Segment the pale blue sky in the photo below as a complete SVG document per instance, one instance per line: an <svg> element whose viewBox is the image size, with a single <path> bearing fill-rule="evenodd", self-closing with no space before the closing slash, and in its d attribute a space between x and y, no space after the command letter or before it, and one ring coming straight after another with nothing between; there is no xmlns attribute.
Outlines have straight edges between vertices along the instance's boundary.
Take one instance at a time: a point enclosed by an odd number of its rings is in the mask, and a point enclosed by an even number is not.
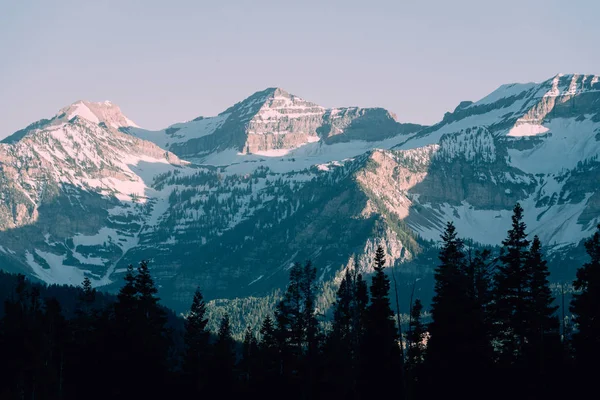
<svg viewBox="0 0 600 400"><path fill-rule="evenodd" d="M236 0L185 1L181 0L0 0L0 138L41 118L53 116L60 108L79 99L96 101L110 100L121 106L125 114L143 127L156 129L202 115L214 115L256 91L275 85L323 106L382 106L397 114L399 120L420 123L435 123L462 100L477 100L503 83L541 81L559 73L600 73L600 54L598 50L600 2L577 0L418 1Z"/></svg>

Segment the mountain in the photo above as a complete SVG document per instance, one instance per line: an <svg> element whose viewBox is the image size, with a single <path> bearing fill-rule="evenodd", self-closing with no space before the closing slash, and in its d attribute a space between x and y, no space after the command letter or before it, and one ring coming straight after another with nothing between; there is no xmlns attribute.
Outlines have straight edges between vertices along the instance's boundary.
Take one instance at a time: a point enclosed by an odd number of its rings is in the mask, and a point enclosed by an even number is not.
<svg viewBox="0 0 600 400"><path fill-rule="evenodd" d="M396 121L395 115L381 108L344 108L328 109L302 99L279 88L270 88L254 94L243 101L236 104L215 117L204 118L200 117L188 122L173 125L161 131L149 131L141 129L130 129L131 134L149 140L181 157L202 160L206 155L231 150L242 154L254 154L268 156L280 156L306 144L320 142L328 144L356 140L372 142L403 134L410 134L421 130L422 126L415 124L402 124Z"/></svg>
<svg viewBox="0 0 600 400"><path fill-rule="evenodd" d="M112 103L78 102L60 111L55 117L35 123L0 143L0 265L49 282L78 284L86 275L97 285L113 290L120 286L126 265L149 258L164 302L180 311L186 309L198 284L215 307L227 308L244 301L256 310L260 301L273 302L273 292L287 283L287 270L294 261L314 260L322 287L321 306L326 308L337 278L345 266L356 262L368 274L376 244L384 244L388 261L397 266L401 286L412 285L416 278L430 279L435 262L435 243L446 220L455 220L459 234L481 245L499 245L509 227L512 208L517 200L523 204L529 231L543 239L558 275L570 279L581 253L581 242L600 220L600 84L597 75L559 75L541 83L504 85L478 102L464 102L431 127L400 123L387 110L358 108L326 109L277 88L258 92L215 117L199 118L154 132L138 128Z"/></svg>

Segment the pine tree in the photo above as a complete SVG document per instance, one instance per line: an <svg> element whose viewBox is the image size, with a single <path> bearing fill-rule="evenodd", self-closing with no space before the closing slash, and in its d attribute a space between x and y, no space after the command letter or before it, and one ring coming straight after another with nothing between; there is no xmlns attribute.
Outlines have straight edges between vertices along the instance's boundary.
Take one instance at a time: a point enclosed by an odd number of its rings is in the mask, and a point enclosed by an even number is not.
<svg viewBox="0 0 600 400"><path fill-rule="evenodd" d="M218 395L227 398L233 394L235 390L234 386L235 384L234 371L236 358L235 349L235 342L232 335L229 316L226 314L221 320L216 341L213 346L213 357L210 372L211 379L210 383L212 395Z"/></svg>
<svg viewBox="0 0 600 400"><path fill-rule="evenodd" d="M411 311L410 326L407 336L407 361L406 365L408 370L415 370L424 362L425 342L427 332L425 327L421 321L421 317L423 306L420 300L416 299Z"/></svg>
<svg viewBox="0 0 600 400"><path fill-rule="evenodd" d="M185 321L185 329L184 340L185 350L183 358L183 372L185 384L189 391L188 393L193 393L200 394L206 383L205 380L208 363L210 333L207 329L206 306L199 288L197 288L195 292L190 310Z"/></svg>
<svg viewBox="0 0 600 400"><path fill-rule="evenodd" d="M508 232L508 237L502 242L503 246L500 258L501 263L494 278L495 283L494 292L494 311L496 338L499 345L501 360L507 363L522 362L523 348L526 342L529 325L527 318L530 307L532 274L528 264L529 256L529 241L525 232L526 226L523 220L523 210L518 202L513 210L512 227Z"/></svg>
<svg viewBox="0 0 600 400"><path fill-rule="evenodd" d="M304 266L301 283L301 288L303 300L302 321L304 333L304 345L303 345L310 363L317 355L319 343L318 321L315 315L315 292L316 268L312 265L311 261L307 261Z"/></svg>
<svg viewBox="0 0 600 400"><path fill-rule="evenodd" d="M446 390L452 393L459 392L466 398L476 398L485 384L486 370L491 362L491 348L485 311L486 287L483 272L485 263L480 253L474 260L467 260L463 241L458 236L454 226L450 221L442 235L442 245L439 255L440 263L435 271L435 295L433 299L431 311L432 321L429 325L429 339L427 344L426 359L427 374L430 381L428 386L429 396L441 396ZM466 376L470 380L471 384L465 385Z"/></svg>
<svg viewBox="0 0 600 400"><path fill-rule="evenodd" d="M347 398L351 396L354 388L354 378L355 358L353 342L355 310L354 311L355 295L355 285L353 277L349 269L347 269L336 294L336 300L333 305L333 317L332 328L327 338L325 349L327 380L329 387L326 389L330 395L336 394L339 398Z"/></svg>
<svg viewBox="0 0 600 400"><path fill-rule="evenodd" d="M465 274L466 264L463 241L459 238L452 222L448 222L446 229L442 236L443 243L439 255L440 263L435 270L435 294L433 298L431 309L432 321L429 325L430 338L428 342L428 361L440 369L447 369L451 368L457 356L457 351L463 351L458 349L457 344L462 343L467 327L464 326L464 321L457 321L457 309L461 314L466 311L463 307L468 303L466 290L469 286L468 278Z"/></svg>
<svg viewBox="0 0 600 400"><path fill-rule="evenodd" d="M281 361L279 343L276 333L275 325L271 317L267 315L262 324L260 330L260 340L258 344L258 358L256 376L256 388L257 393L262 393L263 398L272 399L277 398L281 390L285 390L280 386L282 385L281 374Z"/></svg>
<svg viewBox="0 0 600 400"><path fill-rule="evenodd" d="M239 363L239 368L242 375L241 377L244 382L246 391L250 391L254 386L256 367L258 359L258 343L251 327L249 325L245 332L242 347L242 358Z"/></svg>
<svg viewBox="0 0 600 400"><path fill-rule="evenodd" d="M573 335L573 345L578 372L582 377L581 382L588 387L592 387L592 381L585 381L593 377L593 371L597 371L597 364L600 357L600 234L600 223L595 234L585 242L585 248L590 260L577 270L576 278L573 284L575 290L577 290L572 299L570 309L574 315L573 319L576 326L576 330Z"/></svg>
<svg viewBox="0 0 600 400"><path fill-rule="evenodd" d="M528 264L528 268L531 272L531 285L530 289L531 297L531 307L528 318L531 332L528 345L536 355L534 357L538 358L538 362L543 364L544 360L544 353L549 345L554 344L559 340L559 322L555 314L559 306L553 306L554 298L551 293L548 278L549 274L547 263L543 258L541 251L541 243L538 236L534 236L529 254Z"/></svg>
<svg viewBox="0 0 600 400"><path fill-rule="evenodd" d="M97 293L88 277L83 280L75 311L75 318L71 321L72 333L68 343L66 376L71 383L68 387L66 397L73 398L81 397L84 392L88 398L94 399L102 397L102 390L98 390L93 393L86 393L95 382L96 376L95 372L100 371L102 367L98 362L103 357L100 343L104 342L100 336L103 319L99 310L94 307Z"/></svg>
<svg viewBox="0 0 600 400"><path fill-rule="evenodd" d="M290 270L290 276L288 285L283 298L277 305L275 314L277 327L277 336L282 354L284 366L284 373L292 373L297 366L292 364L302 353L302 347L304 335L303 328L303 318L302 279L303 269L301 264L296 262Z"/></svg>
<svg viewBox="0 0 600 400"><path fill-rule="evenodd" d="M117 296L117 301L114 305L114 314L119 328L125 330L122 332L126 335L130 334L129 331L134 322L134 318L138 305L138 292L136 284L136 278L134 272L134 267L130 264L127 269L126 275L124 276L125 284L120 290Z"/></svg>
<svg viewBox="0 0 600 400"><path fill-rule="evenodd" d="M336 300L333 305L333 318L332 331L329 338L339 343L348 343L348 348L352 329L353 315L352 305L354 296L352 277L350 271L346 270L344 277L341 282L336 295Z"/></svg>
<svg viewBox="0 0 600 400"><path fill-rule="evenodd" d="M410 311L410 320L409 329L407 335L407 358L405 366L408 384L407 388L410 394L409 398L418 398L421 391L420 387L423 371L422 371L425 358L425 342L427 333L426 328L421 321L421 317L423 306L420 300L416 299L414 304Z"/></svg>
<svg viewBox="0 0 600 400"><path fill-rule="evenodd" d="M391 308L389 296L390 282L384 271L385 255L382 247L378 246L374 260L374 274L370 288L370 295L371 301L367 309L367 322L364 343L364 348L361 354L361 369L365 379L363 383L361 392L363 396L371 395L376 397L383 396L387 393L400 393L400 397L404 397L403 388L403 372L401 366L400 351L397 332L394 320L394 314Z"/></svg>

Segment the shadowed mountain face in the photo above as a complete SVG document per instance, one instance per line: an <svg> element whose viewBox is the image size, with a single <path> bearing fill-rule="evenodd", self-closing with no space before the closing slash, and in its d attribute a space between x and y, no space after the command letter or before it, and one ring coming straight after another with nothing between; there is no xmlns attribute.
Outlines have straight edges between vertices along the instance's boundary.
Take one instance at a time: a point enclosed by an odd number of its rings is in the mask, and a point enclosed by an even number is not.
<svg viewBox="0 0 600 400"><path fill-rule="evenodd" d="M429 275L436 263L434 244L447 220L454 220L460 235L486 245L499 245L509 227L512 207L518 200L523 205L530 234L538 234L554 260L579 256L581 242L600 220L600 84L595 76L561 75L539 84L505 85L478 102L464 102L432 128L400 123L386 109L326 109L276 88L258 92L215 117L199 118L155 132L139 129L111 103L78 102L60 111L55 117L32 124L0 143L0 264L49 282L78 284L88 275L96 285L114 289L120 286L126 265L148 258L165 302L180 311L186 309L198 284L209 299L267 296L285 284L290 263L312 259L324 288L333 288L345 266L356 263L361 270L369 273L376 244L383 244L389 264L396 264L402 286ZM565 280L577 265L559 269Z"/></svg>

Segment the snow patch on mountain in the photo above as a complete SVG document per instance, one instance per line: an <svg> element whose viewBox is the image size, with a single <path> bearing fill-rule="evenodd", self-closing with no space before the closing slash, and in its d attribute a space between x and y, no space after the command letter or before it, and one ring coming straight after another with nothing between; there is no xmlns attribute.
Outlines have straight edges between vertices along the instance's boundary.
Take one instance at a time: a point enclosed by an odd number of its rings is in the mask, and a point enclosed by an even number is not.
<svg viewBox="0 0 600 400"><path fill-rule="evenodd" d="M537 141L529 148L521 150L517 148L507 149L510 160L510 165L530 173L547 173L558 172L565 169L573 169L580 162L600 155L600 142L596 138L600 130L600 122L596 122L591 118L580 119L566 118L558 118L548 121L545 125L547 131L542 140ZM528 138L523 138L522 140L528 140Z"/></svg>
<svg viewBox="0 0 600 400"><path fill-rule="evenodd" d="M518 124L511 128L507 136L515 137L532 136L536 136L548 132L548 128L538 124L525 123L521 124Z"/></svg>

